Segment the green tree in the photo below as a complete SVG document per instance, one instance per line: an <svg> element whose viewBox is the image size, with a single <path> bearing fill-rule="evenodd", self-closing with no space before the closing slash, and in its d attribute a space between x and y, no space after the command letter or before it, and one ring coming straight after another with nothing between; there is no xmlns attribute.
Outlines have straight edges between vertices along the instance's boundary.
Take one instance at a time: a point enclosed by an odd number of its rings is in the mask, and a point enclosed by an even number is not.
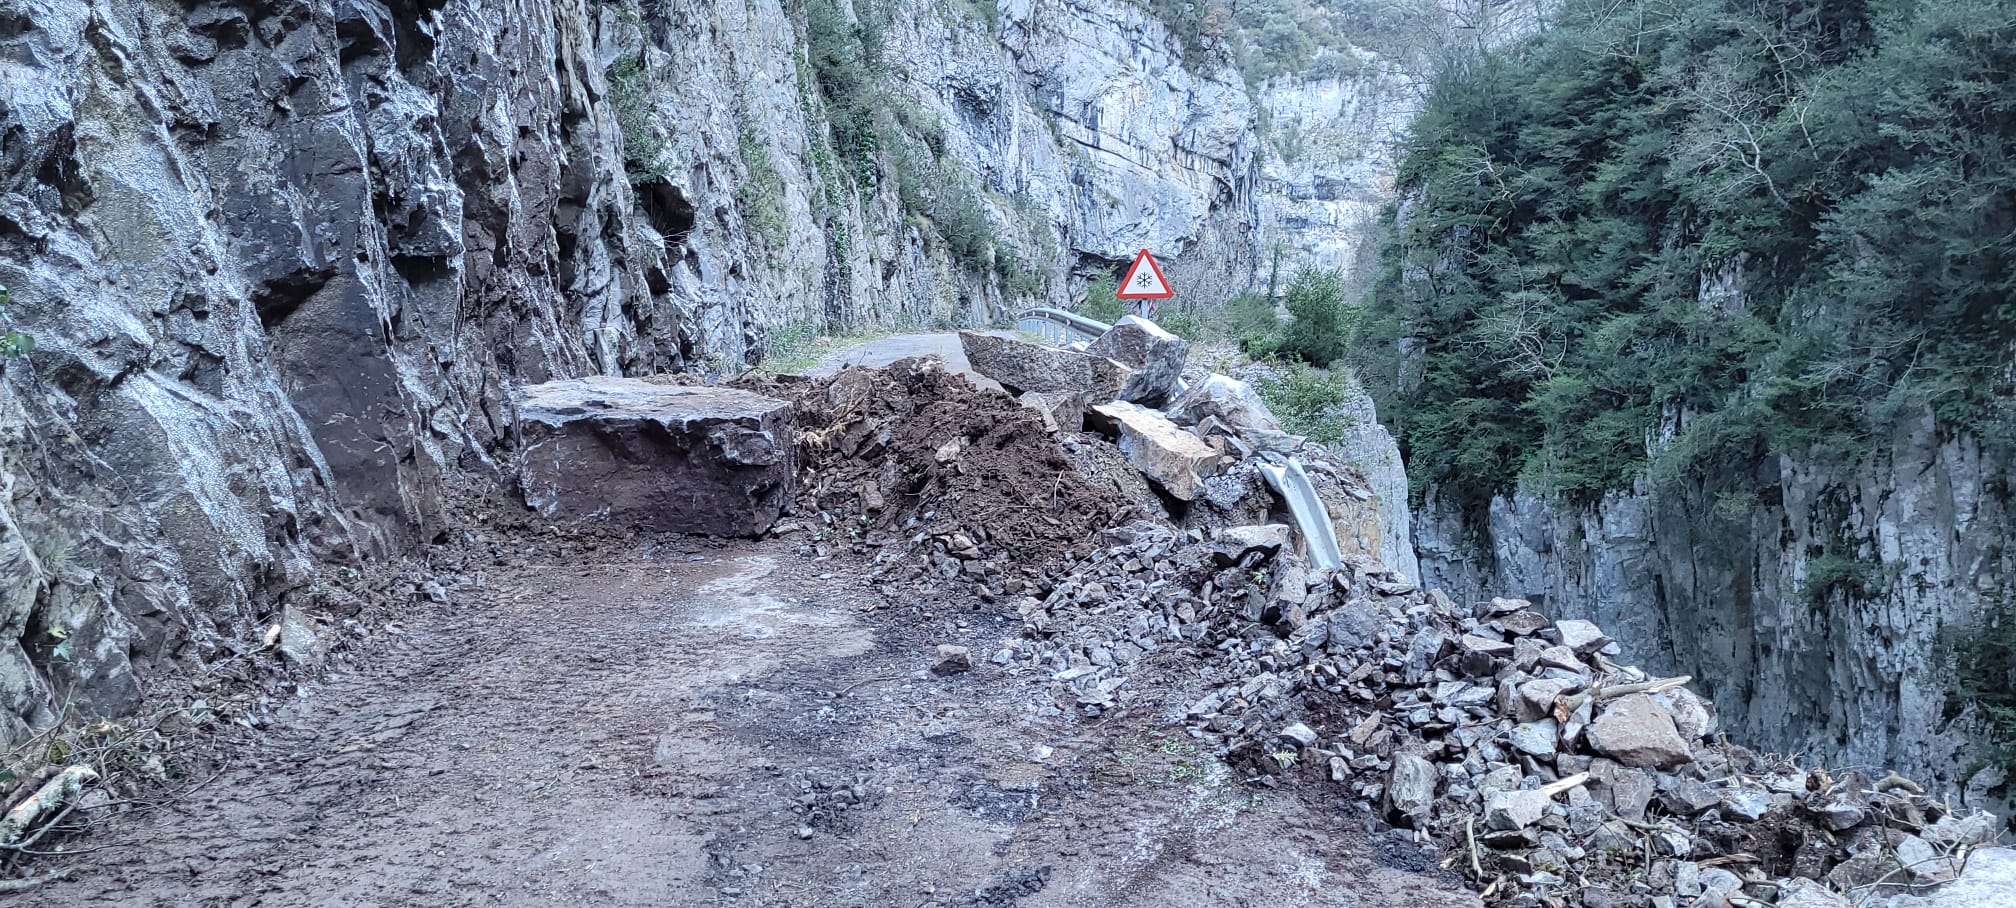
<svg viewBox="0 0 2016 908"><path fill-rule="evenodd" d="M1952 428L2010 439L2010 354L2016 335L2016 67L2016 0L1797 2L1793 0L1688 0L1658 7L1568 0L1550 28L1511 49L1445 66L1407 143L1401 169L1406 216L1397 209L1353 357L1397 431L1418 485L1435 481L1472 509L1524 477L1586 501L1651 469L1656 476L1743 477L1769 451L1853 460L1902 416L1931 410ZM1644 440L1675 412L1686 417L1652 463Z"/></svg>
<svg viewBox="0 0 2016 908"><path fill-rule="evenodd" d="M1283 332L1277 351L1320 367L1326 366L1346 355L1352 314L1344 300L1342 275L1336 270L1304 268L1298 271L1290 282L1283 296L1283 304L1293 318Z"/></svg>
<svg viewBox="0 0 2016 908"><path fill-rule="evenodd" d="M1130 313L1127 304L1117 298L1118 279L1111 271L1102 271L1087 281L1084 300L1077 310L1077 314L1093 320L1110 324L1117 322Z"/></svg>

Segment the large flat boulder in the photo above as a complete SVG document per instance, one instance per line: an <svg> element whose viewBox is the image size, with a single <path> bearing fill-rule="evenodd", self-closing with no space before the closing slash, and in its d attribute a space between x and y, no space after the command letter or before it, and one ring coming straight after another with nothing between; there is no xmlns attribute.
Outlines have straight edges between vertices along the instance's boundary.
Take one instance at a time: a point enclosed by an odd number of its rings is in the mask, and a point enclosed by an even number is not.
<svg viewBox="0 0 2016 908"><path fill-rule="evenodd" d="M1618 699L1606 707L1586 731L1589 743L1599 752L1628 767L1668 769L1693 761L1689 745L1678 732L1671 715L1650 696L1643 694L1631 694Z"/></svg>
<svg viewBox="0 0 2016 908"><path fill-rule="evenodd" d="M975 371L999 383L1011 393L1018 396L1026 392L1069 391L1085 392L1089 402L1102 402L1114 399L1128 383L1133 371L1109 358L970 331L960 331L959 336L966 357Z"/></svg>
<svg viewBox="0 0 2016 908"><path fill-rule="evenodd" d="M1087 413L1087 423L1118 437L1118 446L1130 465L1145 475L1169 495L1183 501L1195 500L1205 479L1215 474L1224 456L1195 434L1177 425L1159 413L1127 402L1114 401L1094 406Z"/></svg>
<svg viewBox="0 0 2016 908"><path fill-rule="evenodd" d="M523 454L519 476L528 504L546 518L566 522L605 521L660 530L734 536L759 535L773 524L790 495L793 476L791 404L738 389L666 384L635 378L591 377L550 382L527 388L519 402Z"/></svg>
<svg viewBox="0 0 2016 908"><path fill-rule="evenodd" d="M1188 342L1161 328L1155 322L1129 314L1086 347L1086 354L1106 357L1130 368L1133 372L1118 395L1119 399L1151 407L1159 406L1176 396L1188 353Z"/></svg>

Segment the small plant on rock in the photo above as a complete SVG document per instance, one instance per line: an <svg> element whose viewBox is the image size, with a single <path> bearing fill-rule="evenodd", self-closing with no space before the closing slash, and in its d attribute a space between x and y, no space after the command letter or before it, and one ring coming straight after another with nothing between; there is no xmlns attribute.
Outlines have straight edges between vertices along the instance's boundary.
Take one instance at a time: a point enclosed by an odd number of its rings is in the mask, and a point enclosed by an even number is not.
<svg viewBox="0 0 2016 908"><path fill-rule="evenodd" d="M9 329L0 332L0 356L9 359L25 356L35 349L34 337ZM0 320L7 320L5 305L10 301L10 291L4 286L0 286Z"/></svg>

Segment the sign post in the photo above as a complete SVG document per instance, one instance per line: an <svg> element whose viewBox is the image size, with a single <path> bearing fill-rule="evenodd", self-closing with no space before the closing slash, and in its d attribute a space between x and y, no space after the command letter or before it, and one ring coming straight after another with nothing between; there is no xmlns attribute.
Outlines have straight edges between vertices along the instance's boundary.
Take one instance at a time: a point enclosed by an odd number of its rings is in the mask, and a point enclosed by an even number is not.
<svg viewBox="0 0 2016 908"><path fill-rule="evenodd" d="M1133 303L1136 313L1152 320L1158 308L1158 301L1172 297L1174 292L1151 253L1145 248L1139 252L1116 291L1116 298Z"/></svg>

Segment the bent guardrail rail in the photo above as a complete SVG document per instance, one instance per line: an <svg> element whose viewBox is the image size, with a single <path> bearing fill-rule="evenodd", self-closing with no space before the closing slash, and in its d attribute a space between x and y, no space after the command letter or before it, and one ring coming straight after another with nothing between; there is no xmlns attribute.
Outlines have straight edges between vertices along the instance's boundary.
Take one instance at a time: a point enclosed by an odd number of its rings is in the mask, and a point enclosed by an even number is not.
<svg viewBox="0 0 2016 908"><path fill-rule="evenodd" d="M1325 506L1299 460L1291 457L1285 465L1263 464L1259 467L1264 479L1286 502L1296 525L1296 529L1306 542L1306 557L1313 568L1335 570L1342 567L1341 550Z"/></svg>
<svg viewBox="0 0 2016 908"><path fill-rule="evenodd" d="M1051 308L1035 308L1023 311L1017 318L1017 329L1039 337L1044 343L1059 347L1067 347L1074 343L1091 341L1108 331L1112 326L1067 311Z"/></svg>

